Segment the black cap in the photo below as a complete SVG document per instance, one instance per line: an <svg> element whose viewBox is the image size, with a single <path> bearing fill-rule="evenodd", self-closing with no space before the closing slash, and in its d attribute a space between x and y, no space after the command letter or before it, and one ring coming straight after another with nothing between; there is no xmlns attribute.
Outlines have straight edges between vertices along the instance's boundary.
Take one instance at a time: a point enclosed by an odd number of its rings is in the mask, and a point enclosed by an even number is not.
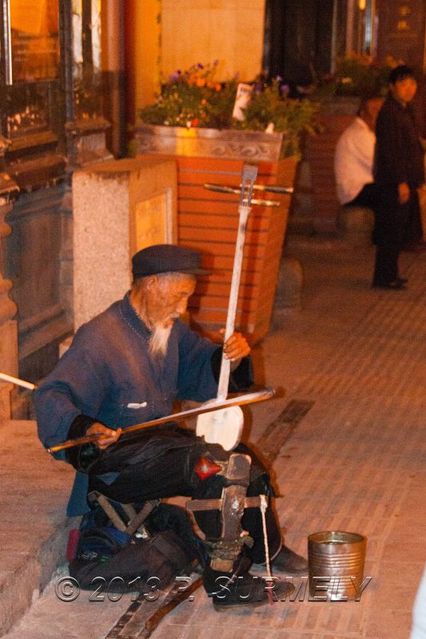
<svg viewBox="0 0 426 639"><path fill-rule="evenodd" d="M201 255L196 251L185 247L169 244L159 244L150 246L137 252L132 259L132 274L135 279L141 277L168 272L177 272L198 275L208 274L209 272L201 267Z"/></svg>

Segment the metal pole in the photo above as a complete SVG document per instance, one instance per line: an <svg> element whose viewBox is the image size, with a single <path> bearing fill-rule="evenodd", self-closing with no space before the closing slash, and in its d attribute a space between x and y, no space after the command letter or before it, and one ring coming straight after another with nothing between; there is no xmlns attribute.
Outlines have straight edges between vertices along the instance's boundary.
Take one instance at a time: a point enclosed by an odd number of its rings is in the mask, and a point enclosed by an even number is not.
<svg viewBox="0 0 426 639"><path fill-rule="evenodd" d="M243 170L239 210L239 222L234 261L232 278L226 326L224 338L224 342L232 335L234 331L240 281L242 266L245 235L248 216L251 209L251 201L254 182L257 176L258 167L250 165L244 165ZM230 369L230 362L223 354L222 358L217 396L218 401L226 399L228 392Z"/></svg>
<svg viewBox="0 0 426 639"><path fill-rule="evenodd" d="M4 49L5 58L4 62L5 84L8 86L12 86L13 82L12 55L11 23L10 8L10 0L3 0L3 4L2 8L3 12L3 27Z"/></svg>

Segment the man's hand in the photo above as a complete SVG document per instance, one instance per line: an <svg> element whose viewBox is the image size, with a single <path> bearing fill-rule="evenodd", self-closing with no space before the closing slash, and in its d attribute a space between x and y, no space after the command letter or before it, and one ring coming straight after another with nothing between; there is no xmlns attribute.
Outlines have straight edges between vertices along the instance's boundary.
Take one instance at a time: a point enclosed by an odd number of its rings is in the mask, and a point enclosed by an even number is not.
<svg viewBox="0 0 426 639"><path fill-rule="evenodd" d="M96 444L100 449L104 449L113 444L117 442L121 434L122 430L121 428L117 429L118 430L111 429L98 422L94 422L89 428L86 432L87 435L91 435L100 433L101 435L96 442Z"/></svg>
<svg viewBox="0 0 426 639"><path fill-rule="evenodd" d="M399 204L403 204L407 203L410 197L410 188L408 184L406 183L400 183L398 186L398 194Z"/></svg>
<svg viewBox="0 0 426 639"><path fill-rule="evenodd" d="M232 362L237 362L242 358L248 356L251 350L250 347L245 338L241 333L236 332L231 335L225 343L223 347L224 352L226 359L228 359Z"/></svg>

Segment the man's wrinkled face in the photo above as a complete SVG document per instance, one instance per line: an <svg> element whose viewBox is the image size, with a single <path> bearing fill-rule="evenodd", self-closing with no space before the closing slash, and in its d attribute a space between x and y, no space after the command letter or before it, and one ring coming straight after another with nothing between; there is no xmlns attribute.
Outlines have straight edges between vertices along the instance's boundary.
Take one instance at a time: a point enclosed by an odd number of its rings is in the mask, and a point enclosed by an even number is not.
<svg viewBox="0 0 426 639"><path fill-rule="evenodd" d="M394 98L400 102L406 104L412 101L415 96L417 89L417 84L416 80L412 77L407 77L400 80L397 80L394 84L390 84L390 90Z"/></svg>
<svg viewBox="0 0 426 639"><path fill-rule="evenodd" d="M146 292L146 303L149 320L152 325L158 325L164 328L168 328L172 326L175 319L179 318L186 311L189 298L194 292L196 284L196 278L192 275L187 275L181 274L175 278L162 277L161 275L153 277L151 282Z"/></svg>

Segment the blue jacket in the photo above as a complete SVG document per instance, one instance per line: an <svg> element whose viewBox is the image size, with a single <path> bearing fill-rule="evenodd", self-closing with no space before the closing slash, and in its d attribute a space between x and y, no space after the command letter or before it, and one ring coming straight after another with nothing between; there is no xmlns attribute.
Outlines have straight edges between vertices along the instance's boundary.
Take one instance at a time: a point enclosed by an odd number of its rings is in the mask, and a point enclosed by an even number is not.
<svg viewBox="0 0 426 639"><path fill-rule="evenodd" d="M211 359L218 346L199 336L179 320L174 323L169 340L167 354L162 361L151 358L148 351L149 331L130 305L128 293L123 299L113 304L105 311L81 327L76 333L71 346L39 388L34 393L34 401L37 417L39 437L46 448L66 440L73 421L80 415L86 415L112 428L124 427L173 413L173 402L177 399L191 399L197 401L205 401L215 396L217 391L217 383L212 370ZM87 475L78 472L68 506L68 515L81 514L87 510ZM65 459L64 453L58 453L57 458ZM104 481L112 481L114 477L103 477Z"/></svg>

